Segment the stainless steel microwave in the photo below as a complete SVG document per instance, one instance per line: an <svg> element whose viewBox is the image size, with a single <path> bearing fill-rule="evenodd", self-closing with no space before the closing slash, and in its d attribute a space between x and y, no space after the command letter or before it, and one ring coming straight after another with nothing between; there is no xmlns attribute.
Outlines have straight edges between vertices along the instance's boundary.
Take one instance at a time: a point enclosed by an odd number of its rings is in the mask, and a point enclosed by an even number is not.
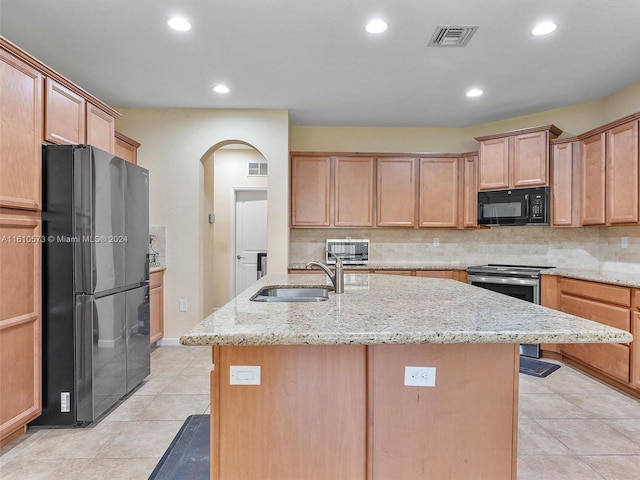
<svg viewBox="0 0 640 480"><path fill-rule="evenodd" d="M544 187L532 188L478 192L478 225L548 225L550 213L550 187Z"/></svg>

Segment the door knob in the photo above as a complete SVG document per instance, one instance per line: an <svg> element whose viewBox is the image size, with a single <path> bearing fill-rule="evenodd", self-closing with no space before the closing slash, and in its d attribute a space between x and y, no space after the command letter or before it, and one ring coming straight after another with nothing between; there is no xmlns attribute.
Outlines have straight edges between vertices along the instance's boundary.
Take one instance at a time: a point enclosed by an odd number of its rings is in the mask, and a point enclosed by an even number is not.
<svg viewBox="0 0 640 480"><path fill-rule="evenodd" d="M245 257L241 255L237 255L236 259L237 258L239 260L245 258Z"/></svg>

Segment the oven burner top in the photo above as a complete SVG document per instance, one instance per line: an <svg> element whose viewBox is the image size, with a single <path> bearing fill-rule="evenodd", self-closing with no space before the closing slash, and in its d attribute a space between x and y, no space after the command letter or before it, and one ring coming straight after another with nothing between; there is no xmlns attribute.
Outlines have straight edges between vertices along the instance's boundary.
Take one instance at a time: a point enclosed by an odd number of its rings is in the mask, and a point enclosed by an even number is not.
<svg viewBox="0 0 640 480"><path fill-rule="evenodd" d="M467 272L471 274L482 274L490 276L526 277L529 278L537 278L541 270L555 268L551 266L536 266L516 265L494 264L488 264L488 265L468 267Z"/></svg>

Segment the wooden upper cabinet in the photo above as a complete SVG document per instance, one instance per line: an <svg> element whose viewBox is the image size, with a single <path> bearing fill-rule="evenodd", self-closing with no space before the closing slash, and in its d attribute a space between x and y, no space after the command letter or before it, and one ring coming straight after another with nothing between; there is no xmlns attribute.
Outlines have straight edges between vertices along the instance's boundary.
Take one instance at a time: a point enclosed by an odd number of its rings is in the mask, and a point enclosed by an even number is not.
<svg viewBox="0 0 640 480"><path fill-rule="evenodd" d="M604 225L606 221L605 214L605 134L601 133L581 140L581 205L582 225Z"/></svg>
<svg viewBox="0 0 640 480"><path fill-rule="evenodd" d="M502 189L536 187L549 185L549 141L563 132L554 125L523 129L505 133L475 138L479 143L479 157L478 190L498 190Z"/></svg>
<svg viewBox="0 0 640 480"><path fill-rule="evenodd" d="M86 126L86 143L108 152L115 154L115 118L110 114L105 112L91 103L87 103Z"/></svg>
<svg viewBox="0 0 640 480"><path fill-rule="evenodd" d="M576 161L578 148L577 142L556 143L552 147L551 170L551 194L552 198L551 207L551 225L560 227L579 226L577 211L579 200L577 196L579 189L580 191L577 177L578 169L578 165Z"/></svg>
<svg viewBox="0 0 640 480"><path fill-rule="evenodd" d="M86 103L84 98L50 78L46 78L46 85L45 135L46 141L58 144L85 144L85 135Z"/></svg>
<svg viewBox="0 0 640 480"><path fill-rule="evenodd" d="M458 158L420 158L419 227L456 227L458 222L459 174L458 165Z"/></svg>
<svg viewBox="0 0 640 480"><path fill-rule="evenodd" d="M335 167L334 176L335 190L334 213L334 226L339 227L370 227L374 225L375 185L375 157L335 157Z"/></svg>
<svg viewBox="0 0 640 480"><path fill-rule="evenodd" d="M416 225L416 201L417 197L416 164L416 158L397 158L390 157L377 159L377 226L397 226L412 227Z"/></svg>
<svg viewBox="0 0 640 480"><path fill-rule="evenodd" d="M477 228L477 176L478 156L472 156L459 159L462 164L462 175L460 193L461 201L461 207L458 212L460 216L458 226L464 228Z"/></svg>
<svg viewBox="0 0 640 480"><path fill-rule="evenodd" d="M613 224L626 223L638 223L639 219L638 212L639 203L638 188L639 173L638 162L638 121L636 120L611 129L606 134L606 213L607 223Z"/></svg>
<svg viewBox="0 0 640 480"><path fill-rule="evenodd" d="M8 52L0 49L0 109L2 118L0 122L0 207L17 208L37 211L41 209L41 149L43 134L43 78L40 73Z"/></svg>
<svg viewBox="0 0 640 480"><path fill-rule="evenodd" d="M115 155L121 158L134 164L137 164L137 150L141 144L118 132L115 132Z"/></svg>
<svg viewBox="0 0 640 480"><path fill-rule="evenodd" d="M478 190L496 190L509 188L509 137L504 137L480 141L479 149L478 180Z"/></svg>
<svg viewBox="0 0 640 480"><path fill-rule="evenodd" d="M317 227L330 225L330 214L331 156L292 156L291 161L291 226L313 226Z"/></svg>
<svg viewBox="0 0 640 480"><path fill-rule="evenodd" d="M517 135L513 137L512 185L514 188L525 187L543 186L548 185L548 169L549 157L548 152L549 148L548 131L543 131Z"/></svg>

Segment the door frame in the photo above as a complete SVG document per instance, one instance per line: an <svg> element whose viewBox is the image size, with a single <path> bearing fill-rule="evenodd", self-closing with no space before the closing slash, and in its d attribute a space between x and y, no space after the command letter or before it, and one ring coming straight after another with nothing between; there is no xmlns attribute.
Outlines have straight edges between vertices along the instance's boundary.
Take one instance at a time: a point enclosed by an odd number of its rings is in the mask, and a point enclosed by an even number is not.
<svg viewBox="0 0 640 480"><path fill-rule="evenodd" d="M231 211L230 216L230 226L229 253L230 251L229 260L229 294L236 294L235 290L236 284L236 229L236 207L237 197L239 192L254 191L264 191L267 195L267 203L268 201L268 187L245 187L231 186L231 196L230 207ZM235 297L231 297L230 300Z"/></svg>

